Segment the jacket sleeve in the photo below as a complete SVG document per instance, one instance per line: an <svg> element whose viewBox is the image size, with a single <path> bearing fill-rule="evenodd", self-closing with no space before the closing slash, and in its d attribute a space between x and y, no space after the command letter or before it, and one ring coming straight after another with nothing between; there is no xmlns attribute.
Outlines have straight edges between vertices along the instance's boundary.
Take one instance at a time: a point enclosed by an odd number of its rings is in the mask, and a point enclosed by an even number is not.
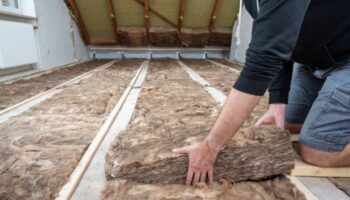
<svg viewBox="0 0 350 200"><path fill-rule="evenodd" d="M283 67L283 63L289 61L295 46L305 14L309 6L310 0L261 0L259 6L258 14L253 23L252 38L248 49L246 53L246 59L245 66L242 71L240 76L234 85L234 88L240 91L253 95L262 96L265 92L271 82L279 73Z"/></svg>
<svg viewBox="0 0 350 200"><path fill-rule="evenodd" d="M288 104L288 99L293 69L293 63L294 62L290 61L283 64L283 67L277 75L271 82L269 86L269 102L270 104L275 103L281 103Z"/></svg>

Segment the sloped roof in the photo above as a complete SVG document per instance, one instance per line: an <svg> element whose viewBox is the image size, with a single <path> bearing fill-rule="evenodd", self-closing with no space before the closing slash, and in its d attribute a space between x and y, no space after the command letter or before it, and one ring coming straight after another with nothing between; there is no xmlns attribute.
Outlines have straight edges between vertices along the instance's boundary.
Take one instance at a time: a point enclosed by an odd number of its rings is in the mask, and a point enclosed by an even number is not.
<svg viewBox="0 0 350 200"><path fill-rule="evenodd" d="M239 0L65 0L65 1L75 17L86 44L92 44L117 45L123 43L119 41L119 29L128 30L124 28L139 28L141 32L145 29L146 36L149 40L149 31L153 28L164 28L159 30L177 31L177 45L183 46L181 43L181 34L183 29L190 29L195 32L197 30L208 30L209 36L218 29L222 31L224 29L231 30L236 19L239 7ZM154 46L151 40L147 42ZM231 32L226 31L228 35Z"/></svg>

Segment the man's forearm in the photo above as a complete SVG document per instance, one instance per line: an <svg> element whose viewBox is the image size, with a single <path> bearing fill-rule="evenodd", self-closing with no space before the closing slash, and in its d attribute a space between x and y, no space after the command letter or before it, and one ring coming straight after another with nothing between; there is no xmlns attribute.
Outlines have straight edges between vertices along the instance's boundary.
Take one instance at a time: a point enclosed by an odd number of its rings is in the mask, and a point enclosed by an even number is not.
<svg viewBox="0 0 350 200"><path fill-rule="evenodd" d="M209 143L208 144L214 151L218 152L225 143L233 137L233 136L243 124L247 119L255 107L258 103L261 97L260 96L256 96L241 92L235 89L233 89L230 93L220 114L215 124L210 133L205 140Z"/></svg>

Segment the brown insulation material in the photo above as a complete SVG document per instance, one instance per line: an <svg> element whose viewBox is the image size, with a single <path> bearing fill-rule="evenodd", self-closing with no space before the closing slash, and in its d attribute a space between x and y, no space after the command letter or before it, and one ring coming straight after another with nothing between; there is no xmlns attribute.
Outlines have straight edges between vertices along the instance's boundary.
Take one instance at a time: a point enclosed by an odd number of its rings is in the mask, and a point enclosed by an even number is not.
<svg viewBox="0 0 350 200"><path fill-rule="evenodd" d="M200 184L196 186L192 187L181 185L152 185L140 184L130 181L123 180L110 182L103 193L104 195L104 200L121 200L130 199L134 200L139 199L166 200L230 200L234 199L251 200L278 200L282 199L287 200L306 200L303 194L287 179L283 177L277 177L276 179L258 182L243 182L232 184L226 181L222 181L219 183L215 183L210 186Z"/></svg>
<svg viewBox="0 0 350 200"><path fill-rule="evenodd" d="M141 64L141 61L133 60L135 61L123 61L119 62L107 69L99 71L88 78L80 80L79 82L64 88L62 92L34 107L20 115L0 124L0 199L2 200L23 199L27 200L38 199L54 199L63 185L67 182L69 177L79 161L84 152L88 147L105 120L110 111L109 106L118 100Z"/></svg>
<svg viewBox="0 0 350 200"><path fill-rule="evenodd" d="M334 183L338 188L342 190L349 196L350 196L350 178L330 178L330 181Z"/></svg>
<svg viewBox="0 0 350 200"><path fill-rule="evenodd" d="M153 27L149 29L149 41L152 45L156 46L167 47L177 46L178 40L178 33L177 29L173 28L157 27Z"/></svg>
<svg viewBox="0 0 350 200"><path fill-rule="evenodd" d="M145 28L143 27L118 27L118 38L120 45L125 46L144 46L148 45L147 33Z"/></svg>
<svg viewBox="0 0 350 200"><path fill-rule="evenodd" d="M196 48L204 47L208 44L209 38L209 33L208 29L199 29L183 28L181 32L181 45L184 47L198 47Z"/></svg>
<svg viewBox="0 0 350 200"><path fill-rule="evenodd" d="M186 156L172 153L172 148L189 145L201 141L209 132L217 116L219 107L210 95L199 85L192 80L174 61L165 63L154 61L144 86L131 123L126 131L121 134L112 144L106 158L106 171L108 179L118 178L131 180L142 183L184 184L188 161ZM236 181L252 179L257 180L265 177L289 172L295 166L289 133L276 128L265 128L263 129L243 129L224 147L218 156L214 172L216 181L223 177Z"/></svg>
<svg viewBox="0 0 350 200"><path fill-rule="evenodd" d="M25 80L19 80L10 84L0 84L0 110L6 109L8 107L18 103L39 93L43 92L52 88L62 83L93 69L102 65L108 61L106 60L95 60L85 63L79 64L69 67L58 69L47 74L42 74L42 75Z"/></svg>
<svg viewBox="0 0 350 200"><path fill-rule="evenodd" d="M193 60L187 59L183 61L186 64L201 76L205 79L213 86L228 95L231 90L233 85L235 81L239 75L235 72L228 69L223 68L204 60ZM269 105L268 94L266 93L262 98L252 114L245 124L244 123L243 127L249 127L255 124L255 123L260 117L264 115L267 110Z"/></svg>
<svg viewBox="0 0 350 200"><path fill-rule="evenodd" d="M209 46L224 46L228 47L231 46L232 30L231 28L215 28L210 35L209 42Z"/></svg>

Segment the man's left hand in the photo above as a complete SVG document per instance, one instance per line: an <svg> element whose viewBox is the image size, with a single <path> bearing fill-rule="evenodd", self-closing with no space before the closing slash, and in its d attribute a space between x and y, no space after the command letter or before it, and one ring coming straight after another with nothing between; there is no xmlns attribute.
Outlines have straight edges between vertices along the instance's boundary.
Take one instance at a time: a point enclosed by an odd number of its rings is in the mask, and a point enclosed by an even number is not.
<svg viewBox="0 0 350 200"><path fill-rule="evenodd" d="M213 180L213 168L218 152L211 148L207 140L203 140L205 141L181 148L173 149L173 153L187 154L189 158L189 165L187 174L186 185L194 185L200 182L204 183L207 181L212 184Z"/></svg>

